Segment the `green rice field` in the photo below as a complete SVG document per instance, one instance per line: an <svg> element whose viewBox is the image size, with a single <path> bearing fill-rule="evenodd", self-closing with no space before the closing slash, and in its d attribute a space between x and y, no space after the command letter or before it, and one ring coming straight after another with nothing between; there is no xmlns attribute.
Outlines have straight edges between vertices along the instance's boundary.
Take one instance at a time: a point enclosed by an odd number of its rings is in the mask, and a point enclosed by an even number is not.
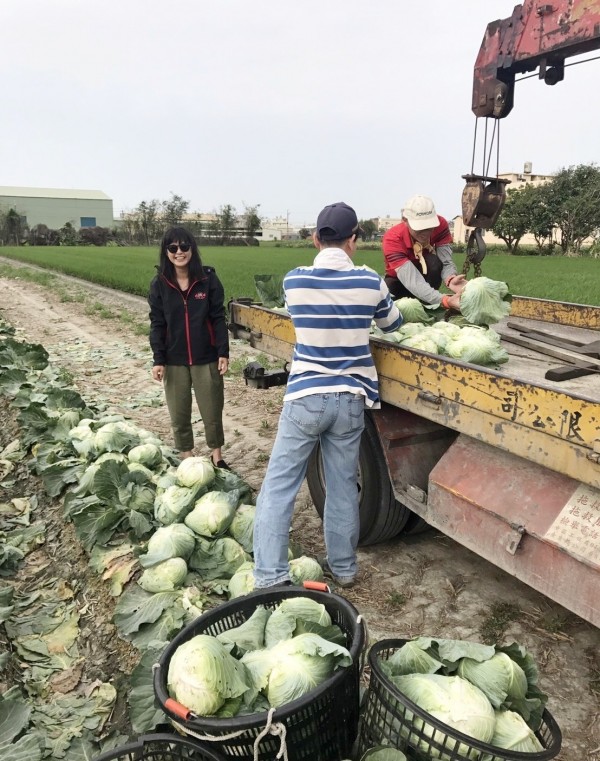
<svg viewBox="0 0 600 761"><path fill-rule="evenodd" d="M145 296L158 259L157 249L153 247L4 247L0 248L0 256L17 260L82 278L113 288ZM483 275L508 283L511 293L519 295L600 306L600 259L556 256L515 256L495 254L487 256L482 265ZM254 281L254 274L283 274L298 265L310 264L316 252L313 248L257 247L205 247L201 253L203 262L214 267L223 283L227 299L242 296L257 297ZM356 264L366 264L383 274L383 257L381 251L359 250L355 257ZM457 254L455 258L458 268L462 268L464 255ZM474 277L472 268L468 277Z"/></svg>

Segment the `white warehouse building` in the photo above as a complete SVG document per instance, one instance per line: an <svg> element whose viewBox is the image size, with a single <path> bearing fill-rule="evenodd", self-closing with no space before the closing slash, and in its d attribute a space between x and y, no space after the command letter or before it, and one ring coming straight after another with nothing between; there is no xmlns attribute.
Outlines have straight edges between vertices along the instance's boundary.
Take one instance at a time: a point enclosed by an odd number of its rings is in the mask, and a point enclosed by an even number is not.
<svg viewBox="0 0 600 761"><path fill-rule="evenodd" d="M110 228L114 227L112 199L103 192L98 190L40 188L23 187L0 187L0 209L5 212L12 208L16 210L24 223L30 228L42 223L51 229L59 229L69 222L77 229L97 226Z"/></svg>

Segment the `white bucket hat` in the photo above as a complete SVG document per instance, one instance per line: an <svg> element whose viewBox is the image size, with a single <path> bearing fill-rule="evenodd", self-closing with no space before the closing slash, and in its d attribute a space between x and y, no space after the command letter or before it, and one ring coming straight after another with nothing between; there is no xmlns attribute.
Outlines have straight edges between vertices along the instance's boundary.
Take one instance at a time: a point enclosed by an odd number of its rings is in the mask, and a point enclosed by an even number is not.
<svg viewBox="0 0 600 761"><path fill-rule="evenodd" d="M433 201L428 197L421 195L415 195L407 201L402 211L402 215L408 222L412 229L418 231L437 227L439 224L439 219L436 213Z"/></svg>

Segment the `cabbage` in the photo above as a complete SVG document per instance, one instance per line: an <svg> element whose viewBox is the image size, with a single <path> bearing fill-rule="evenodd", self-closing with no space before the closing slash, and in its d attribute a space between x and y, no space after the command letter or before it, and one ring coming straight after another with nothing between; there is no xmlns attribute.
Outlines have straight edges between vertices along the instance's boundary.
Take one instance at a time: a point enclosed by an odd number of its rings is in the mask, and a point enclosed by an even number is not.
<svg viewBox="0 0 600 761"><path fill-rule="evenodd" d="M139 429L132 424L125 421L116 421L107 423L99 428L95 433L93 441L94 447L97 452L122 452L126 449L136 446L140 443Z"/></svg>
<svg viewBox="0 0 600 761"><path fill-rule="evenodd" d="M425 711L448 726L483 743L490 743L493 737L496 719L493 708L483 692L466 680L458 676L444 676L436 674L412 674L403 676L392 677L392 681L403 694ZM412 720L413 727L427 737L439 736L438 730L413 715ZM480 753L476 753L466 745L461 744L457 752L465 754L467 758L479 758ZM439 752L431 749L428 741L423 739L416 745L422 750L428 750L433 758L439 758Z"/></svg>
<svg viewBox="0 0 600 761"><path fill-rule="evenodd" d="M164 490L173 485L177 485L177 469L172 467L166 471L162 473L157 473L153 474L152 479L153 481L159 489Z"/></svg>
<svg viewBox="0 0 600 761"><path fill-rule="evenodd" d="M241 564L233 575L229 581L228 590L229 598L231 599L245 595L255 590L254 569L254 563L248 561Z"/></svg>
<svg viewBox="0 0 600 761"><path fill-rule="evenodd" d="M438 354L438 347L436 342L433 337L428 337L424 331L409 337L400 342L402 346L405 346L434 354Z"/></svg>
<svg viewBox="0 0 600 761"><path fill-rule="evenodd" d="M332 623L331 618L324 605L319 603L308 597L294 597L283 600L275 610L267 623L265 634L266 647L271 647L280 641L291 638L295 632L299 621L306 622L313 622L322 627L329 627Z"/></svg>
<svg viewBox="0 0 600 761"><path fill-rule="evenodd" d="M301 556L301 557L290 560L289 564L290 572L290 576L293 583L301 586L304 581L323 581L324 577L322 568L316 560L307 556Z"/></svg>
<svg viewBox="0 0 600 761"><path fill-rule="evenodd" d="M407 761L406 755L401 751L395 748L382 746L378 746L368 750L361 758L360 761Z"/></svg>
<svg viewBox="0 0 600 761"><path fill-rule="evenodd" d="M478 325L487 325L496 323L508 315L511 309L510 298L507 283L490 279L486 277L477 277L467 282L460 296L460 310L463 316L471 323Z"/></svg>
<svg viewBox="0 0 600 761"><path fill-rule="evenodd" d="M266 623L273 612L262 605L259 605L251 616L244 623L237 627L225 631L216 635L216 637L226 648L230 652L235 651L233 655L240 656L248 651L262 649L265 644L264 636Z"/></svg>
<svg viewBox="0 0 600 761"><path fill-rule="evenodd" d="M336 668L345 667L353 662L347 649L328 641L314 633L303 633L291 639L280 641L273 648L249 651L240 660L247 668L252 680L253 686L265 694L271 706L278 707L286 704L301 697L322 683L331 676ZM267 623L267 629L270 622L277 611L273 612Z"/></svg>
<svg viewBox="0 0 600 761"><path fill-rule="evenodd" d="M197 635L178 647L170 660L167 679L167 684L170 695L181 704L200 716L214 715L228 699L242 696L250 687L249 676L243 664L231 656L226 649L216 638L206 635Z"/></svg>
<svg viewBox="0 0 600 761"><path fill-rule="evenodd" d="M396 331L400 336L401 339L410 337L420 333L424 330L424 325L419 322L410 322L404 324Z"/></svg>
<svg viewBox="0 0 600 761"><path fill-rule="evenodd" d="M128 453L128 457L130 461L139 463L149 468L155 467L161 463L163 459L161 450L155 444L149 443L145 443L132 448Z"/></svg>
<svg viewBox="0 0 600 761"><path fill-rule="evenodd" d="M143 473L149 481L154 482L154 473L147 467L137 462L130 462L128 465L128 471L133 472Z"/></svg>
<svg viewBox="0 0 600 761"><path fill-rule="evenodd" d="M149 567L168 559L176 557L188 559L193 551L195 544L195 536L192 530L182 524L175 523L171 525L160 527L148 541L147 554L139 557L140 564L144 567Z"/></svg>
<svg viewBox="0 0 600 761"><path fill-rule="evenodd" d="M249 557L240 544L230 537L225 536L214 540L210 540L199 538L196 542L196 547L189 561L189 565L201 575L204 581L210 581L216 579L230 579L238 569Z"/></svg>
<svg viewBox="0 0 600 761"><path fill-rule="evenodd" d="M208 487L215 480L215 470L212 464L207 458L195 457L188 457L181 462L177 469L177 482L179 486L190 487Z"/></svg>
<svg viewBox="0 0 600 761"><path fill-rule="evenodd" d="M434 318L429 314L428 314L423 305L418 299L409 297L403 297L394 301L402 316L405 323L420 323L427 324L433 322Z"/></svg>
<svg viewBox="0 0 600 761"><path fill-rule="evenodd" d="M171 591L183 585L187 574L187 564L182 558L174 557L161 562L151 567L146 569L138 580L138 585L147 592L152 593Z"/></svg>
<svg viewBox="0 0 600 761"><path fill-rule="evenodd" d="M452 358L483 365L489 365L500 364L509 360L508 352L500 345L500 337L494 330L476 326L466 326L461 329L459 334L448 339L444 348L444 354Z"/></svg>
<svg viewBox="0 0 600 761"><path fill-rule="evenodd" d="M193 509L184 519L185 524L201 536L212 538L224 533L229 528L235 513L239 498L239 492L235 490L231 492L222 492L210 491L197 500Z"/></svg>
<svg viewBox="0 0 600 761"><path fill-rule="evenodd" d="M94 447L94 432L91 426L94 420L87 418L79 421L78 425L71 429L68 434L72 445L79 454L87 457L89 453L93 451Z"/></svg>
<svg viewBox="0 0 600 761"><path fill-rule="evenodd" d="M148 515L152 514L154 506L155 494L154 488L150 485L138 484L134 482L132 492L127 504L129 509L141 512Z"/></svg>
<svg viewBox="0 0 600 761"><path fill-rule="evenodd" d="M203 607L207 597L195 586L186 586L182 591L181 600L181 604L186 613L185 614L186 623L190 623L203 614Z"/></svg>
<svg viewBox="0 0 600 761"><path fill-rule="evenodd" d="M382 661L382 665L386 666L386 671L395 676L417 673L433 673L439 670L443 663L425 651L427 650L421 647L417 641L412 640L407 642L399 649L386 661Z"/></svg>
<svg viewBox="0 0 600 761"><path fill-rule="evenodd" d="M242 504L237 507L231 523L229 527L229 532L232 537L241 544L244 549L250 553L253 551L253 542L254 526L256 506L247 504Z"/></svg>
<svg viewBox="0 0 600 761"><path fill-rule="evenodd" d="M505 653L499 652L486 661L478 662L469 658L464 658L460 661L457 673L482 690L495 708L499 708L508 697L519 699L525 698L528 690L527 678L522 668Z"/></svg>
<svg viewBox="0 0 600 761"><path fill-rule="evenodd" d="M515 712L511 711L497 711L496 717L495 729L491 744L497 747L509 750L526 753L536 753L544 750L544 746L540 742L521 716Z"/></svg>
<svg viewBox="0 0 600 761"><path fill-rule="evenodd" d="M177 485L172 485L163 490L158 490L156 496L154 507L155 518L164 525L168 525L175 522L182 521L185 517L193 508L195 500L197 496L197 490Z"/></svg>

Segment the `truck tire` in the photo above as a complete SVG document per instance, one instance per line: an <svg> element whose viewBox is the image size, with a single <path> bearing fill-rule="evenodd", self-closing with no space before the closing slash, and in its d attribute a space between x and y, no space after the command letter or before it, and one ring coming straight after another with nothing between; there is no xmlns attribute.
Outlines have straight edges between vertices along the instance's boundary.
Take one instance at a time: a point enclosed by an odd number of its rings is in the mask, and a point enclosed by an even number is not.
<svg viewBox="0 0 600 761"><path fill-rule="evenodd" d="M385 541L398 535L402 530L413 513L395 499L388 472L374 424L367 412L365 416L365 428L361 440L357 481L359 492L360 532L359 545L365 546ZM322 520L325 500L325 482L322 465L320 446L317 444L310 458L307 469L307 482L310 493L318 513Z"/></svg>

